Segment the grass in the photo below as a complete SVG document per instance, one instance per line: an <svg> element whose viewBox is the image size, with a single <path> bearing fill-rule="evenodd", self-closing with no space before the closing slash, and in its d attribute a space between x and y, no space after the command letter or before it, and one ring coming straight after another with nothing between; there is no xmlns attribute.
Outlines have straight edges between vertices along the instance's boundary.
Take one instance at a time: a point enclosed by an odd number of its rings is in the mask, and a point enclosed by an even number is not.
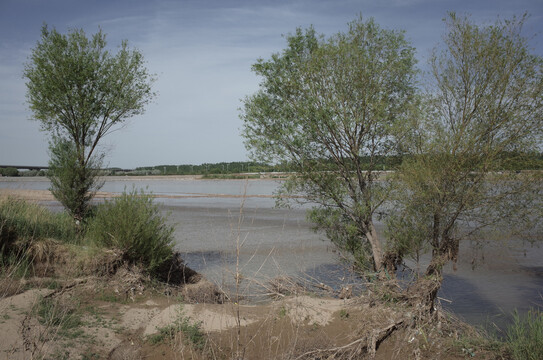
<svg viewBox="0 0 543 360"><path fill-rule="evenodd" d="M97 206L83 228L78 230L75 222L66 212L54 213L40 205L13 198L0 199L0 275L5 274L6 269L10 269L10 277L21 277L26 275L35 255L43 255L41 250L47 250L47 242L53 242L78 245L84 240L86 244L90 242L102 248L117 249L122 251L124 260L136 264L141 264L151 274L159 270L162 265L173 257L173 237L174 227L166 224L166 219L162 214L150 195L133 190L124 193L119 197Z"/></svg>
<svg viewBox="0 0 543 360"><path fill-rule="evenodd" d="M543 312L538 309L531 309L524 315L519 315L517 311L513 315L513 324L508 328L507 332L506 343L509 350L515 360L534 360L543 359Z"/></svg>
<svg viewBox="0 0 543 360"><path fill-rule="evenodd" d="M117 303L121 302L121 301L118 296L112 293L107 293L103 291L102 291L98 297L96 298L101 301L113 303Z"/></svg>
<svg viewBox="0 0 543 360"><path fill-rule="evenodd" d="M52 238L68 243L77 241L75 222L67 213L53 213L44 207L36 204L13 198L0 199L0 248L5 252L11 248L14 243L20 244L28 244L34 240Z"/></svg>
<svg viewBox="0 0 543 360"><path fill-rule="evenodd" d="M21 251L7 251L3 253L0 248L0 277L7 282L15 280L24 278L30 273L31 263L30 259L26 256L25 252ZM1 296L1 289L0 294Z"/></svg>
<svg viewBox="0 0 543 360"><path fill-rule="evenodd" d="M148 341L152 344L160 344L173 339L179 332L182 332L188 341L198 350L203 350L206 342L205 336L201 329L200 323L191 321L189 317L184 316L181 309L177 318L174 323L164 327L158 328L158 333L149 336Z"/></svg>
<svg viewBox="0 0 543 360"><path fill-rule="evenodd" d="M73 339L80 337L84 332L79 328L83 325L82 316L71 304L61 303L56 299L49 297L42 297L35 306L34 311L40 324L52 330L62 337Z"/></svg>
<svg viewBox="0 0 543 360"><path fill-rule="evenodd" d="M39 205L9 197L0 200L0 297L6 293L5 289L11 281L23 278L31 274L32 264L36 256L43 255L41 250L46 250L45 242L52 238L65 243L72 243L77 242L75 224L70 216L64 213L53 213L44 207Z"/></svg>
<svg viewBox="0 0 543 360"><path fill-rule="evenodd" d="M48 288L46 289L54 290L58 289L62 287L62 284L56 280L55 279L51 279L53 280L50 280L44 284L42 284Z"/></svg>

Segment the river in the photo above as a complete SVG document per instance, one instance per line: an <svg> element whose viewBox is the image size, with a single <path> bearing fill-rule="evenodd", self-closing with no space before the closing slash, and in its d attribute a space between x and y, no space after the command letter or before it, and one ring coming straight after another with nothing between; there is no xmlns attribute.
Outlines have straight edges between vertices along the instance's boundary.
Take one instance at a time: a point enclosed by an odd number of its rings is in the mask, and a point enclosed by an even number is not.
<svg viewBox="0 0 543 360"><path fill-rule="evenodd" d="M107 178L102 191L117 193L135 187L161 196L156 200L162 204L171 224L175 225L176 249L182 252L188 265L201 272L218 284L226 287L233 282L237 261L243 278L242 287L243 294L250 298L256 288L264 289L268 280L280 275L284 275L307 279L327 284L337 289L337 285L356 283L356 279L339 259L339 255L324 235L314 232L305 217L304 207L274 208L275 202L271 196L278 185L278 180L200 180L180 178ZM450 265L446 266L443 286L438 295L443 306L474 325L504 324L512 311L526 312L530 307L543 307L543 247L523 243L510 238L495 242L490 242L481 248L463 244L456 270ZM44 178L0 178L0 188L35 189L47 189L50 183ZM51 208L60 208L57 202L49 202ZM378 222L378 230L383 228ZM239 248L239 258L235 255Z"/></svg>

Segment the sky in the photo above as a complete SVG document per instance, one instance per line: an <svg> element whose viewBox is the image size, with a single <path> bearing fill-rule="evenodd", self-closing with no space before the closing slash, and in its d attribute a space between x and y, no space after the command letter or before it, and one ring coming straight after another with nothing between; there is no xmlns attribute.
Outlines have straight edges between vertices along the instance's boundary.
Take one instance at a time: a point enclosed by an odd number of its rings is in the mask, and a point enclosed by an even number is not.
<svg viewBox="0 0 543 360"><path fill-rule="evenodd" d="M524 29L534 53L543 56L543 0L303 0L247 1L213 0L0 0L0 165L46 166L48 161L48 134L41 131L39 123L34 120L26 102L26 85L22 75L24 67L40 36L40 29L44 23L62 33L81 28L90 36L100 29L107 35L108 46L114 49L124 40L144 54L148 70L158 77L152 88L158 93L156 99L147 106L144 114L129 119L123 127L103 138L101 150L106 152L106 164L113 167L129 168L167 164L197 164L249 160L241 135L242 123L239 116L243 98L256 92L260 81L250 68L260 58L268 58L286 47L285 35L292 33L299 27L306 28L313 25L316 31L327 36L347 30L347 25L361 14L363 18L373 17L383 28L403 30L416 49L420 67L424 68L431 50L440 42L445 30L442 20L449 11L471 15L472 20L482 25L494 23L495 19L530 14Z"/></svg>

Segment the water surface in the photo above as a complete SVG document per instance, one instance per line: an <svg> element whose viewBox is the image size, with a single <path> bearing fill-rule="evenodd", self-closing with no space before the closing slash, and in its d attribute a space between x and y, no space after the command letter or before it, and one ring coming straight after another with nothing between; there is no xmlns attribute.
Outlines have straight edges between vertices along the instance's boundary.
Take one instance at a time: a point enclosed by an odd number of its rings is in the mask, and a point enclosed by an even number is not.
<svg viewBox="0 0 543 360"><path fill-rule="evenodd" d="M305 208L275 209L272 197L254 197L264 195L271 196L279 183L273 180L209 180L108 178L101 191L118 193L131 188L142 189L166 197L156 198L169 216L169 221L176 226L175 235L177 249L183 253L187 264L224 287L232 285L236 266L245 279L243 285L253 284L245 289L247 297L255 291L255 284L264 285L275 276L284 275L310 279L328 284L333 287L358 281L340 261L338 254L330 243L323 235L314 232L305 217ZM455 271L451 265L446 266L443 286L439 294L443 306L473 324L482 324L492 322L503 323L507 315L515 309L526 312L530 307L543 305L543 248L523 243L514 239L506 239L496 243L491 243L482 249L472 250L467 242L462 245L460 260ZM22 178L16 179L0 179L0 188L37 189L47 189L49 185L48 179Z"/></svg>

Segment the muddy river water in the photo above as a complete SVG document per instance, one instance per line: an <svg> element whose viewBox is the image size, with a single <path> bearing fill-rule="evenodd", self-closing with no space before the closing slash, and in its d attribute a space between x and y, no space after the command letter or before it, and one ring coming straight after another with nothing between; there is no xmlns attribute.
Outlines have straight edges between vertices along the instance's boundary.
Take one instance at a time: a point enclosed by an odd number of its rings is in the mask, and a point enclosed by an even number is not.
<svg viewBox="0 0 543 360"><path fill-rule="evenodd" d="M170 222L175 225L176 248L183 253L187 264L222 286L232 285L237 266L243 277L241 292L249 298L256 292L265 292L267 282L276 276L285 275L326 284L335 288L343 284L357 283L357 279L341 261L339 255L323 234L315 233L305 218L305 208L299 207L277 209L271 196L279 183L273 180L200 180L180 178L107 178L102 191L117 193L133 187L140 188L159 196L156 200L162 204ZM479 325L504 324L512 310L526 311L531 307L543 307L543 243L538 247L511 239L491 242L476 251L468 244L463 245L456 271L448 265L442 289L439 294L442 305L470 323ZM0 179L0 188L35 189L48 189L50 183L44 178ZM59 207L58 203L50 202L50 207Z"/></svg>

